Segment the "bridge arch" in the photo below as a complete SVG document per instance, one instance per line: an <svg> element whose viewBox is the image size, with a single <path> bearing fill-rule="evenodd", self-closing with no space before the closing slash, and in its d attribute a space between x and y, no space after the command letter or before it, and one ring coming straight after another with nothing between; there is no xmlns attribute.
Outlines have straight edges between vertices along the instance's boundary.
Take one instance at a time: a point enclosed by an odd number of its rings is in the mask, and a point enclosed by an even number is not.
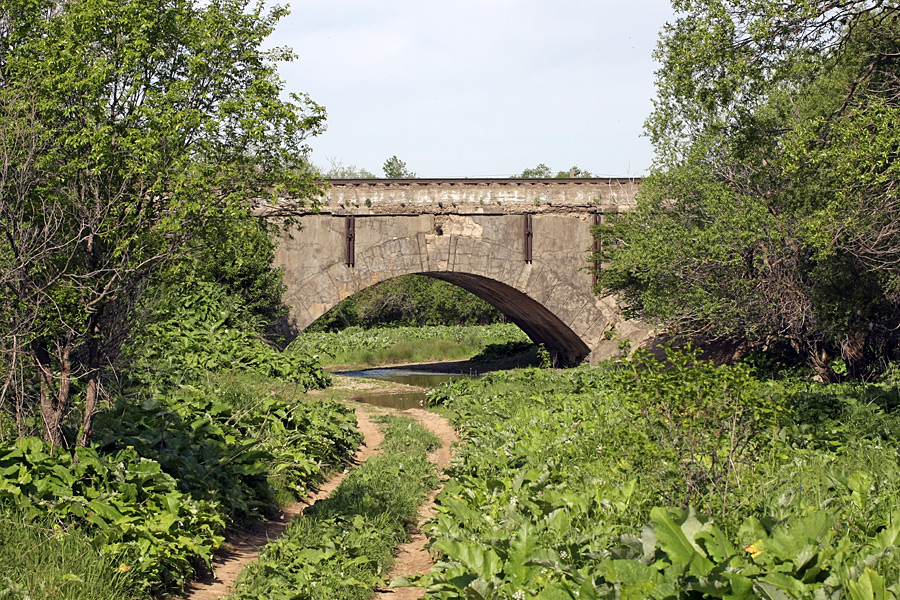
<svg viewBox="0 0 900 600"><path fill-rule="evenodd" d="M553 358L562 364L577 364L589 356L591 350L573 330L549 309L518 290L504 283L473 274L444 272L423 274L452 283L467 290L495 307L527 334L532 341L549 349Z"/></svg>
<svg viewBox="0 0 900 600"><path fill-rule="evenodd" d="M515 204L494 189L486 202L468 182L465 197L448 195L444 200L422 180L370 183L355 189L356 197L348 199L349 189L332 186L321 213L302 216L300 228L283 235L276 253L276 265L283 267L292 328L299 332L343 299L381 281L409 274L421 274L459 285L500 309L535 342L544 344L559 364L575 364L589 357L592 362L617 352L617 344L608 334L612 328L626 329L613 298L598 298L593 292L593 273L586 267L593 242L591 231L599 206L596 201L565 203L546 193L538 199L533 188ZM417 200L409 186L419 186L432 195ZM392 189L403 197L391 196Z"/></svg>

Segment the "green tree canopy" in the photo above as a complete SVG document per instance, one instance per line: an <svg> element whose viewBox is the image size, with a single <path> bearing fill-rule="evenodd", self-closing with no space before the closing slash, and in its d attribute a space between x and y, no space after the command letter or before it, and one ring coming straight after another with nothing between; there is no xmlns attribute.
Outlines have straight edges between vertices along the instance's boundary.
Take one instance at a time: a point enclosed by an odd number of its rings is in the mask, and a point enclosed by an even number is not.
<svg viewBox="0 0 900 600"><path fill-rule="evenodd" d="M378 283L343 300L314 323L309 330L338 330L352 326L374 327L384 325L464 325L487 324L501 321L504 317L496 308L464 289L450 283L421 275L405 275Z"/></svg>
<svg viewBox="0 0 900 600"><path fill-rule="evenodd" d="M559 171L554 175L552 170L545 163L540 163L535 167L525 169L522 173L512 178L590 178L595 176L593 174L578 167L574 166L565 171Z"/></svg>
<svg viewBox="0 0 900 600"><path fill-rule="evenodd" d="M305 138L322 130L325 111L303 95L284 100L274 63L292 58L287 50L264 51L259 48L285 10L267 11L244 0L82 0L78 2L9 0L0 7L0 155L4 166L0 176L0 332L6 377L3 393L19 389L21 399L38 399L48 440L62 444L61 418L69 411L71 393L84 390L84 419L78 443L88 441L104 368L114 362L136 304L151 275L177 258L210 224L248 220L262 202L270 212L285 214L317 192L316 178L308 166Z"/></svg>
<svg viewBox="0 0 900 600"><path fill-rule="evenodd" d="M411 178L415 178L417 177L416 173L408 169L406 163L395 155L384 161L383 170L386 178L396 179Z"/></svg>
<svg viewBox="0 0 900 600"><path fill-rule="evenodd" d="M806 358L823 378L874 373L898 342L896 324L900 311L900 212L898 152L900 141L900 9L892 2L869 0L810 2L677 0L678 19L664 30L658 50L657 98L646 128L657 150L657 165L644 183L636 210L599 231L603 241L601 287L621 294L632 314L654 321L671 334L711 340L730 338L761 349L784 343Z"/></svg>

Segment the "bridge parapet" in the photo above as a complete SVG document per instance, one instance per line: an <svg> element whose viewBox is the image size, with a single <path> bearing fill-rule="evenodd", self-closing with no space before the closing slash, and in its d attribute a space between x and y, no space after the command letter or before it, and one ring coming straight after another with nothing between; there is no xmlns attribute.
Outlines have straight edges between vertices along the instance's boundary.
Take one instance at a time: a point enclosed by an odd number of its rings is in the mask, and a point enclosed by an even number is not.
<svg viewBox="0 0 900 600"><path fill-rule="evenodd" d="M417 214L439 214L443 213L472 214L501 213L505 214L579 212L618 212L632 208L641 180L637 178L554 178L550 179L329 179L330 187L324 192L321 212L333 214L373 214L384 213Z"/></svg>

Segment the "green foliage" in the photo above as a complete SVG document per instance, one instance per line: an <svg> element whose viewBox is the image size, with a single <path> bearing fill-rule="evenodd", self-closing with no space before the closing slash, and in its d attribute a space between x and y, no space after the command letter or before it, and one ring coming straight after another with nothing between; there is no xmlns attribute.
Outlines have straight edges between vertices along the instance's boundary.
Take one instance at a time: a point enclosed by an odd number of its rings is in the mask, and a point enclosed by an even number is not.
<svg viewBox="0 0 900 600"><path fill-rule="evenodd" d="M524 342L528 339L519 328L511 323L462 327L439 326L378 328L366 329L352 327L336 332L325 332L303 331L288 347L287 352L321 356L326 364L339 365L378 364L393 362L421 362L427 360L450 360L472 357L489 345L515 341Z"/></svg>
<svg viewBox="0 0 900 600"><path fill-rule="evenodd" d="M181 282L194 279L215 284L227 294L240 299L240 304L245 314L244 320L260 332L288 313L282 301L285 287L282 281L282 270L273 268L276 242L266 222L255 220L236 221L230 220L220 220L207 225L193 250L186 255L187 263L174 267L164 278L170 282Z"/></svg>
<svg viewBox="0 0 900 600"><path fill-rule="evenodd" d="M219 381L219 385L202 388L184 386L161 400L147 398L141 405L123 401L98 417L94 446L76 449L74 455L51 448L34 437L0 448L0 502L14 506L23 521L36 528L50 518L77 536L86 536L97 556L128 573L128 589L162 594L178 587L199 568L211 569L212 552L221 544L225 524L275 512L277 502L295 501L324 478L326 469L345 463L360 441L352 411L337 403L299 398L295 386L264 379L250 381L245 378ZM72 567L74 578L93 577L94 562ZM4 538L0 552L11 551Z"/></svg>
<svg viewBox="0 0 900 600"><path fill-rule="evenodd" d="M129 590L125 582L128 575L120 569L121 565L101 556L90 544L90 540L81 530L61 527L49 519L45 521L33 521L16 512L0 509L0 574L0 598L15 600L54 598L69 600L120 600L128 596Z"/></svg>
<svg viewBox="0 0 900 600"><path fill-rule="evenodd" d="M292 58L287 49L261 50L262 44L286 10L276 7L271 14L244 0L161 3L148 0L88 0L77 2L11 0L1 7L0 105L4 127L0 139L4 168L0 174L0 227L6 233L0 241L0 347L5 361L36 365L8 389L19 390L22 403L39 402L47 436L54 444L62 443L62 418L69 413L73 379L86 380L84 420L78 442L86 443L99 394L101 375L114 361L149 277L180 257L208 228L220 223L238 223L225 229L241 230L262 200L288 211L316 196L318 181L306 162L305 138L322 130L325 110L302 95L285 100L274 63ZM271 288L247 295L252 305Z"/></svg>
<svg viewBox="0 0 900 600"><path fill-rule="evenodd" d="M178 489L176 480L164 472L158 463L141 458L131 447L108 455L100 455L94 448L80 447L72 454L55 450L38 438L25 438L0 449L0 502L14 502L27 521L44 521L51 517L64 522L73 522L83 526L95 551L120 562L139 586L153 591L179 584L192 573L195 564L209 563L212 553L222 542L221 534L225 524L215 503L196 499Z"/></svg>
<svg viewBox="0 0 900 600"><path fill-rule="evenodd" d="M516 177L520 178L548 178L552 177L552 172L550 168L542 162L533 168L526 168L521 174Z"/></svg>
<svg viewBox="0 0 900 600"><path fill-rule="evenodd" d="M512 178L590 178L595 176L591 173L583 170L576 166L571 167L569 170L556 172L555 176L552 171L547 165L541 163L533 168L528 168L518 175Z"/></svg>
<svg viewBox="0 0 900 600"><path fill-rule="evenodd" d="M319 168L323 178L348 179L376 179L378 176L364 168L358 167L354 165L350 165L344 166L341 160L337 158L331 157L328 159L329 163L328 169Z"/></svg>
<svg viewBox="0 0 900 600"><path fill-rule="evenodd" d="M666 347L667 360L661 363L645 352L638 352L627 369L617 374L617 384L630 405L637 407L647 435L660 451L656 459L672 468L656 472L662 481L676 476L683 483L679 497L667 497L666 483L661 483L662 499L683 506L699 506L706 512L726 513L732 491L739 486L744 472L753 470L755 464L770 448L769 438L762 434L778 432L778 415L785 410L782 399L751 375L749 368L743 366L725 367L699 360L699 350L679 352Z"/></svg>
<svg viewBox="0 0 900 600"><path fill-rule="evenodd" d="M409 275L399 277L376 284L342 301L308 328L313 331L331 331L353 326L371 327L387 325L421 326L428 325L464 325L487 324L500 321L503 317L498 310L468 291L447 282L420 275Z"/></svg>
<svg viewBox="0 0 900 600"><path fill-rule="evenodd" d="M428 402L448 407L463 438L439 501L439 514L427 529L440 558L434 571L415 582L428 589L428 598L704 598L898 597L900 573L900 507L898 497L900 426L898 393L895 385L818 385L795 381L759 381L743 367L716 367L696 360L692 353L670 353L666 364L652 364L649 359L566 371L526 370L450 382L429 393ZM660 503L682 504L680 508L661 508Z"/></svg>
<svg viewBox="0 0 900 600"><path fill-rule="evenodd" d="M598 229L603 242L600 287L621 294L633 315L653 321L670 334L709 341L728 339L759 349L786 346L811 365L822 379L873 378L896 348L898 266L897 157L900 79L896 68L900 11L891 3L867 1L778 3L767 0L687 0L675 3L680 17L665 29L659 46L658 97L646 127L659 155L655 171L644 181L636 210Z"/></svg>
<svg viewBox="0 0 900 600"><path fill-rule="evenodd" d="M472 361L478 363L487 363L500 360L506 358L534 353L536 361L540 355L540 350L534 343L529 340L515 340L507 342L487 344L481 352L471 358Z"/></svg>
<svg viewBox="0 0 900 600"><path fill-rule="evenodd" d="M245 380L239 379L201 388L183 386L163 400L148 399L140 406L122 402L99 417L97 443L105 454L123 448L134 448L142 457L158 462L164 471L177 478L179 488L195 497L217 502L231 522L275 512L278 504L303 498L311 487L323 479L328 465L339 465L348 459L360 441L352 411L331 401L312 401L279 392L269 380L261 379L264 389L254 390Z"/></svg>
<svg viewBox="0 0 900 600"><path fill-rule="evenodd" d="M330 383L330 375L323 371L315 358L299 352L281 352L267 343L255 332L245 325L246 308L228 295L222 287L203 282L192 285L171 287L155 306L146 326L133 335L132 343L127 350L130 361L130 375L152 389L165 389L177 384L203 382L212 372L254 373L296 383L304 389L322 388Z"/></svg>
<svg viewBox="0 0 900 600"><path fill-rule="evenodd" d="M382 452L351 471L332 496L317 503L313 510L294 520L283 537L267 545L259 560L243 571L231 599L273 599L280 590L290 590L291 596L327 600L337 598L366 600L380 583L392 564L394 548L406 538L408 527L416 521L419 505L437 482L434 466L427 460L426 452L439 446L439 441L424 428L407 418L389 417L382 421L386 424Z"/></svg>
<svg viewBox="0 0 900 600"><path fill-rule="evenodd" d="M383 171L386 178L396 179L411 178L415 178L417 177L416 173L412 172L407 168L406 163L394 155L385 161L383 167Z"/></svg>
<svg viewBox="0 0 900 600"><path fill-rule="evenodd" d="M330 380L315 361L302 355L284 355L268 345L247 326L247 313L241 298L210 282L196 281L192 285L170 286L151 312L148 326L134 333L127 354L131 365L125 390L113 390L115 400L97 417L91 446L77 448L73 456L30 437L0 451L0 497L22 512L24 521L39 523L50 517L88 537L96 552L129 573L127 585L134 592L162 594L177 588L199 568L210 570L213 550L219 546L224 525L273 513L279 504L299 499L324 478L325 470L343 463L360 442L352 411L331 401L312 401L302 396L308 388L324 386ZM75 578L90 576L90 564L72 573Z"/></svg>

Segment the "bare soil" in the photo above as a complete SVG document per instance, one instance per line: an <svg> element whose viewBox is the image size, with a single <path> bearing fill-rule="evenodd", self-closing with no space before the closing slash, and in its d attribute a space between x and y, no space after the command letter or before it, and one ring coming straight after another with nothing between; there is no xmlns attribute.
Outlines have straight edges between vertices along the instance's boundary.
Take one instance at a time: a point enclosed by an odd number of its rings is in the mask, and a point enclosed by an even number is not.
<svg viewBox="0 0 900 600"><path fill-rule="evenodd" d="M425 503L420 506L418 524L412 532L409 540L398 548L393 567L388 579L392 580L399 577L411 577L429 572L434 564L426 548L427 538L420 526L435 515L435 498L444 486L442 485L431 493ZM437 436L441 442L441 446L429 455L429 459L435 464L441 474L449 466L453 451L452 444L459 441L456 432L445 417L420 409L408 409L401 413L415 419ZM373 599L408 600L422 598L424 594L424 589L418 588L378 589ZM442 474L442 481L446 479Z"/></svg>

